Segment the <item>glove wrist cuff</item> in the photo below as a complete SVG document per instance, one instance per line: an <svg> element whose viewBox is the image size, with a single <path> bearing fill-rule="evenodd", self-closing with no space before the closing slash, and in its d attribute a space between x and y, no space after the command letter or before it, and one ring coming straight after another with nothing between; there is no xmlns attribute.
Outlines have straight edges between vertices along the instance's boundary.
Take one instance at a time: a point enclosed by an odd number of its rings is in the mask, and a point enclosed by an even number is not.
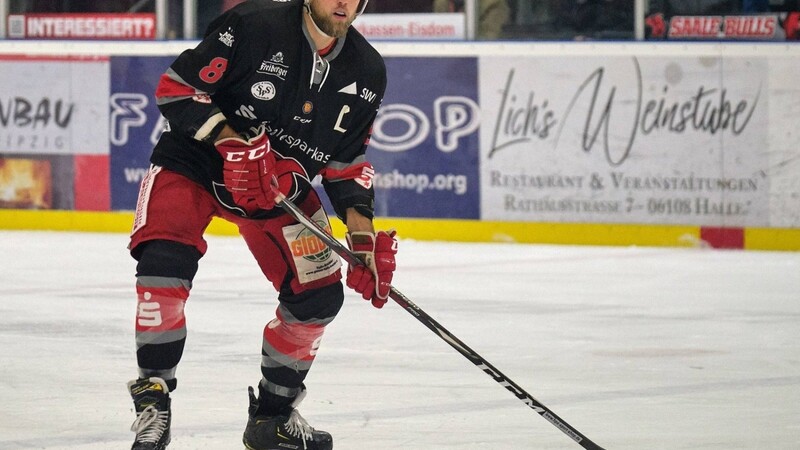
<svg viewBox="0 0 800 450"><path fill-rule="evenodd" d="M353 252L373 252L375 244L375 233L367 231L356 231L354 232L348 232L346 236L348 245Z"/></svg>
<svg viewBox="0 0 800 450"><path fill-rule="evenodd" d="M223 119L223 120L215 125L212 129L202 140L203 142L210 143L215 143L217 138L221 133L224 128L228 125L227 119Z"/></svg>
<svg viewBox="0 0 800 450"><path fill-rule="evenodd" d="M375 233L367 231L356 231L352 232L347 233L348 240L356 244L368 242L374 242L375 238Z"/></svg>

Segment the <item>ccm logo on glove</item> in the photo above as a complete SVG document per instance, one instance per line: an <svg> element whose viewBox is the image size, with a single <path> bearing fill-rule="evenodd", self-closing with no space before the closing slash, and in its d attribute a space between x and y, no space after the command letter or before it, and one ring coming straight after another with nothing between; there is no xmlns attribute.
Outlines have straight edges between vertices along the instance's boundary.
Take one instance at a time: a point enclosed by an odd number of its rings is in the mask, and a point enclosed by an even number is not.
<svg viewBox="0 0 800 450"><path fill-rule="evenodd" d="M266 143L256 148L249 149L248 151L231 151L224 153L225 161L232 162L240 162L245 160L252 161L256 161L264 157L271 149L268 140Z"/></svg>
<svg viewBox="0 0 800 450"><path fill-rule="evenodd" d="M251 138L239 137L230 137L219 140L215 145L216 149L223 159L223 180L226 188L231 194L235 203L249 213L253 213L258 209L270 209L276 206L271 186L275 177L276 160L271 148L268 137L263 128L256 130L257 134Z"/></svg>

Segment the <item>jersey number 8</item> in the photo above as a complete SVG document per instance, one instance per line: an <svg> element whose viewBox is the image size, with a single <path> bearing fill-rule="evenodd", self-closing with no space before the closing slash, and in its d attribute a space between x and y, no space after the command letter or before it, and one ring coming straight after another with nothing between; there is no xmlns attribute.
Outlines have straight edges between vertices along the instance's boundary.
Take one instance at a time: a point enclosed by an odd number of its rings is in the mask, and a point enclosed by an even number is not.
<svg viewBox="0 0 800 450"><path fill-rule="evenodd" d="M201 80L209 84L213 84L219 81L219 80L227 69L228 61L227 59L220 57L216 57L211 61L209 65L204 67L199 74Z"/></svg>

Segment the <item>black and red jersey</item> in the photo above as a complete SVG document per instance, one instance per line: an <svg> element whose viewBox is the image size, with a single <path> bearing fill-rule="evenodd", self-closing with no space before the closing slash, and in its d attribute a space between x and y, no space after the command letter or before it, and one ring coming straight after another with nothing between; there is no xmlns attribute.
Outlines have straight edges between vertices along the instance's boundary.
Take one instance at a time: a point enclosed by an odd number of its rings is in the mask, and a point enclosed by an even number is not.
<svg viewBox="0 0 800 450"><path fill-rule="evenodd" d="M347 35L322 52L316 50L303 19L303 0L255 0L238 5L215 20L198 46L181 54L161 78L156 94L158 105L169 125L154 149L151 162L182 174L202 184L225 205L234 205L222 181L222 160L212 143L201 141L223 119L239 133L260 125L265 126L277 158L297 172L297 192L288 193L302 199L311 188L310 180L321 174L325 189L340 217L345 208L354 206L371 213L374 194L371 181L374 172L365 155L372 125L386 88L386 69L381 55L351 26Z"/></svg>

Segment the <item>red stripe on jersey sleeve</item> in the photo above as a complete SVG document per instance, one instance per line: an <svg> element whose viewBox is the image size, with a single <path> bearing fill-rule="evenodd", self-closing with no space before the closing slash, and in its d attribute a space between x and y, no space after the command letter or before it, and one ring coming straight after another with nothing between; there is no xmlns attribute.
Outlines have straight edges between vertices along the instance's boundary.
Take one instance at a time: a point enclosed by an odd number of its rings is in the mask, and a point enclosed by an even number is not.
<svg viewBox="0 0 800 450"><path fill-rule="evenodd" d="M185 96L190 97L196 95L197 93L196 89L173 79L166 74L162 74L155 92L156 98L177 97Z"/></svg>
<svg viewBox="0 0 800 450"><path fill-rule="evenodd" d="M352 165L340 170L328 167L324 169L321 173L324 178L329 181L336 181L353 180L364 188L367 189L371 189L375 173L373 166L368 162L364 162L362 163Z"/></svg>
<svg viewBox="0 0 800 450"><path fill-rule="evenodd" d="M374 173L374 170L372 166L369 162L364 162L362 163L352 165L340 170L328 167L321 172L324 179L331 181L336 181L356 179L362 178L365 173Z"/></svg>

